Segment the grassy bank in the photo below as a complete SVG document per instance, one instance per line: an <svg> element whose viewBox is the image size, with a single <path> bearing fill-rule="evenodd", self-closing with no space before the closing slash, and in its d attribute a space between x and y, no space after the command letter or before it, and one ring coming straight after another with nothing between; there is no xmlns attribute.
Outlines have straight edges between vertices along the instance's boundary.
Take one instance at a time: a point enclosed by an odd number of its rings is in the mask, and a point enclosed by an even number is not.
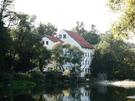
<svg viewBox="0 0 135 101"><path fill-rule="evenodd" d="M8 81L2 82L0 82L0 89L4 89L17 90L28 89L32 88L36 86L36 83L35 83L31 81L27 81L17 80L19 81L14 81L6 82Z"/></svg>
<svg viewBox="0 0 135 101"><path fill-rule="evenodd" d="M11 73L6 73L0 74L0 89L4 89L3 88L16 90L23 89L27 89L32 88L36 86L44 86L52 84L61 85L68 85L66 84L70 85L83 84L88 84L92 83L93 80L89 77L84 78L76 77L71 77L59 75L55 75L58 73L51 73L48 75L44 74L40 72L23 73L17 73L9 72Z"/></svg>
<svg viewBox="0 0 135 101"><path fill-rule="evenodd" d="M32 88L36 86L36 82L34 82L32 77L31 74L25 73L20 73L8 72L6 73L1 73L0 76L0 89L3 89L16 90L28 89Z"/></svg>

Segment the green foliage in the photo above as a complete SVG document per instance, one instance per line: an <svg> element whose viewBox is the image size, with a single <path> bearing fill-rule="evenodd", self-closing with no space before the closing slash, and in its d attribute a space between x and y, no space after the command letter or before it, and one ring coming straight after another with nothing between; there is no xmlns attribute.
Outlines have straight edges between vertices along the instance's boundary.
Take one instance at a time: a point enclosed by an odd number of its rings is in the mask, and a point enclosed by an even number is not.
<svg viewBox="0 0 135 101"><path fill-rule="evenodd" d="M10 58L11 60L10 53L10 48L11 48L10 46L12 42L8 31L7 27L5 27L5 24L4 19L9 16L8 14L10 13L7 13L11 11L8 10L8 8L11 4L12 2L9 0L2 0L0 4L0 72L6 71L11 69L11 63Z"/></svg>
<svg viewBox="0 0 135 101"><path fill-rule="evenodd" d="M52 57L53 61L55 61L58 66L63 67L63 66L65 63L69 63L74 65L74 69L79 70L81 70L79 68L81 64L82 54L83 56L82 52L77 48L78 47L72 46L68 44L60 45L62 44L58 44L54 46L52 52Z"/></svg>
<svg viewBox="0 0 135 101"><path fill-rule="evenodd" d="M114 23L113 27L112 28L112 32L115 36L115 38L120 38L124 36L125 37L126 37L131 33L133 33L134 35L135 29L135 0L108 0L108 4L111 9L115 11L119 11L121 15L121 16L118 22Z"/></svg>
<svg viewBox="0 0 135 101"><path fill-rule="evenodd" d="M103 39L96 48L95 53L94 59L93 59L92 63L92 67L93 71L92 72L94 75L98 73L103 73L103 72L107 73L108 77L108 78L123 79L132 79L134 78L135 68L135 59L133 58L135 55L135 51L133 50L131 50L132 45L124 42L121 40L115 40L111 34L107 35L106 35L101 39ZM130 72L130 76L129 74Z"/></svg>
<svg viewBox="0 0 135 101"><path fill-rule="evenodd" d="M0 83L0 89L2 89L6 87L6 89L15 90L20 90L29 89L35 87L37 85L33 82L29 81L23 81L19 80L21 81L14 81L10 82L10 86L9 87L4 84L5 83Z"/></svg>
<svg viewBox="0 0 135 101"><path fill-rule="evenodd" d="M13 31L12 30L12 34L14 45L14 49L13 51L15 64L14 65L14 70L17 71L25 72L30 70L31 69L35 67L39 67L41 71L43 70L43 66L47 65L45 60L49 59L50 55L49 51L45 48L41 42L41 35L37 34L36 35L33 31L34 27L33 29L33 24L32 24L34 20L33 21L33 17L31 18L30 16L23 14L17 14L18 20L19 24L18 22L17 28Z"/></svg>
<svg viewBox="0 0 135 101"><path fill-rule="evenodd" d="M29 81L13 81L11 84L11 89L27 89L35 87L37 85L33 82Z"/></svg>
<svg viewBox="0 0 135 101"><path fill-rule="evenodd" d="M83 36L85 40L86 40L90 43L94 45L98 44L100 40L99 35L95 34L97 33L92 33L91 31L89 32Z"/></svg>
<svg viewBox="0 0 135 101"><path fill-rule="evenodd" d="M33 68L38 67L39 67L42 72L44 66L46 65L47 61L50 57L50 52L45 48L41 42L41 35L37 33L34 32L36 32L33 24L36 17L34 16L31 17L25 14L18 14L15 12L11 11L12 5L13 0L2 0L0 4L0 72L5 72L11 70L22 72L24 72L28 71ZM12 27L10 26L12 22L16 24ZM46 25L52 28L51 29L53 29L51 24ZM49 29L45 31L49 31L51 30ZM6 20L6 24L5 22ZM6 26L8 27L5 27Z"/></svg>
<svg viewBox="0 0 135 101"><path fill-rule="evenodd" d="M45 84L45 75L40 72L37 71L36 73L36 71L34 72L29 73L31 74L31 80L37 84L40 84L40 86Z"/></svg>
<svg viewBox="0 0 135 101"><path fill-rule="evenodd" d="M50 35L54 34L57 30L57 28L53 25L50 23L44 24L40 23L39 27L36 28L36 32L41 35Z"/></svg>

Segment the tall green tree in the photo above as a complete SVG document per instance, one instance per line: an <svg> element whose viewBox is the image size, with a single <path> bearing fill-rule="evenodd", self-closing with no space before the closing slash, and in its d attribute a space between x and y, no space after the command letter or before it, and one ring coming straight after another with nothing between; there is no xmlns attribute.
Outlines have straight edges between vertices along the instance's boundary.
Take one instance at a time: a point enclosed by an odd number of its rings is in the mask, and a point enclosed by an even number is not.
<svg viewBox="0 0 135 101"><path fill-rule="evenodd" d="M25 72L28 71L33 68L38 67L39 67L41 71L43 70L43 66L46 65L45 59L46 60L48 59L50 55L49 56L49 51L45 48L41 42L41 36L39 34L35 33L34 34L33 17L31 17L25 14L17 14L18 19L17 23L18 22L17 28L16 28L14 33L12 37L13 37L14 43L14 47L15 51L14 56L14 70L17 71Z"/></svg>
<svg viewBox="0 0 135 101"><path fill-rule="evenodd" d="M90 31L87 31L87 33L83 35L84 39L86 40L90 43L94 45L98 44L100 41L100 36L98 34L98 29L97 31L96 26L92 24L91 27Z"/></svg>
<svg viewBox="0 0 135 101"><path fill-rule="evenodd" d="M41 35L50 35L54 34L57 30L57 28L53 25L50 23L45 24L41 23L40 24L36 29L37 33L39 33Z"/></svg>
<svg viewBox="0 0 135 101"><path fill-rule="evenodd" d="M94 58L92 62L92 69L93 69L92 73L95 74L101 73L105 73L107 74L109 79L133 79L134 77L133 73L134 74L135 73L134 69L135 65L135 59L133 58L135 55L135 53L134 48L132 51L132 44L128 43L123 42L125 41L119 40L114 39L112 34L108 34L103 36L102 35L102 39L98 46L96 48ZM127 74L131 73L130 74L130 75Z"/></svg>
<svg viewBox="0 0 135 101"><path fill-rule="evenodd" d="M11 46L10 48L12 42L11 41L11 40L8 29L6 26L5 19L9 17L11 15L10 12L11 12L9 8L10 7L11 7L13 0L3 0L1 1L0 2L0 70L1 72L4 71L10 70L11 66L10 65L11 59L10 54L10 50Z"/></svg>

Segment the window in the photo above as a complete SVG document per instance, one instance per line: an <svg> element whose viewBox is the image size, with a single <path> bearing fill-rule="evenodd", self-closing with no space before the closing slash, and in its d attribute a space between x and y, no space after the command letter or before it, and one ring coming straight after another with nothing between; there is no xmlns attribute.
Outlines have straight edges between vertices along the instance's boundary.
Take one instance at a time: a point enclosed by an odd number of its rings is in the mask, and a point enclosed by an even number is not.
<svg viewBox="0 0 135 101"><path fill-rule="evenodd" d="M90 69L88 69L89 74L90 73Z"/></svg>
<svg viewBox="0 0 135 101"><path fill-rule="evenodd" d="M59 36L60 40L62 37L61 33Z"/></svg>
<svg viewBox="0 0 135 101"><path fill-rule="evenodd" d="M87 68L85 68L85 72L87 72Z"/></svg>
<svg viewBox="0 0 135 101"><path fill-rule="evenodd" d="M63 39L66 39L66 34L63 34Z"/></svg>
<svg viewBox="0 0 135 101"><path fill-rule="evenodd" d="M85 65L87 65L87 60L85 60Z"/></svg>
<svg viewBox="0 0 135 101"><path fill-rule="evenodd" d="M85 53L86 58L87 57L87 53Z"/></svg>
<svg viewBox="0 0 135 101"><path fill-rule="evenodd" d="M48 41L46 41L46 45L48 45Z"/></svg>

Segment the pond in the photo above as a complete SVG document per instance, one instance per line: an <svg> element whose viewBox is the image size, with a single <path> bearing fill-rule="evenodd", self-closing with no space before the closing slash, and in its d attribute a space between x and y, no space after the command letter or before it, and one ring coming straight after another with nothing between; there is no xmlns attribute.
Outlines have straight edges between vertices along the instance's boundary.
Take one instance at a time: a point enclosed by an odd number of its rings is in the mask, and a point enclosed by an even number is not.
<svg viewBox="0 0 135 101"><path fill-rule="evenodd" d="M85 84L83 85L47 85L44 87L36 87L30 90L18 90L14 91L10 90L6 90L0 91L0 101L135 101L134 99L127 98L128 95L129 97L135 95L135 88L126 88L110 86L96 85L91 86L87 84L85 86Z"/></svg>

